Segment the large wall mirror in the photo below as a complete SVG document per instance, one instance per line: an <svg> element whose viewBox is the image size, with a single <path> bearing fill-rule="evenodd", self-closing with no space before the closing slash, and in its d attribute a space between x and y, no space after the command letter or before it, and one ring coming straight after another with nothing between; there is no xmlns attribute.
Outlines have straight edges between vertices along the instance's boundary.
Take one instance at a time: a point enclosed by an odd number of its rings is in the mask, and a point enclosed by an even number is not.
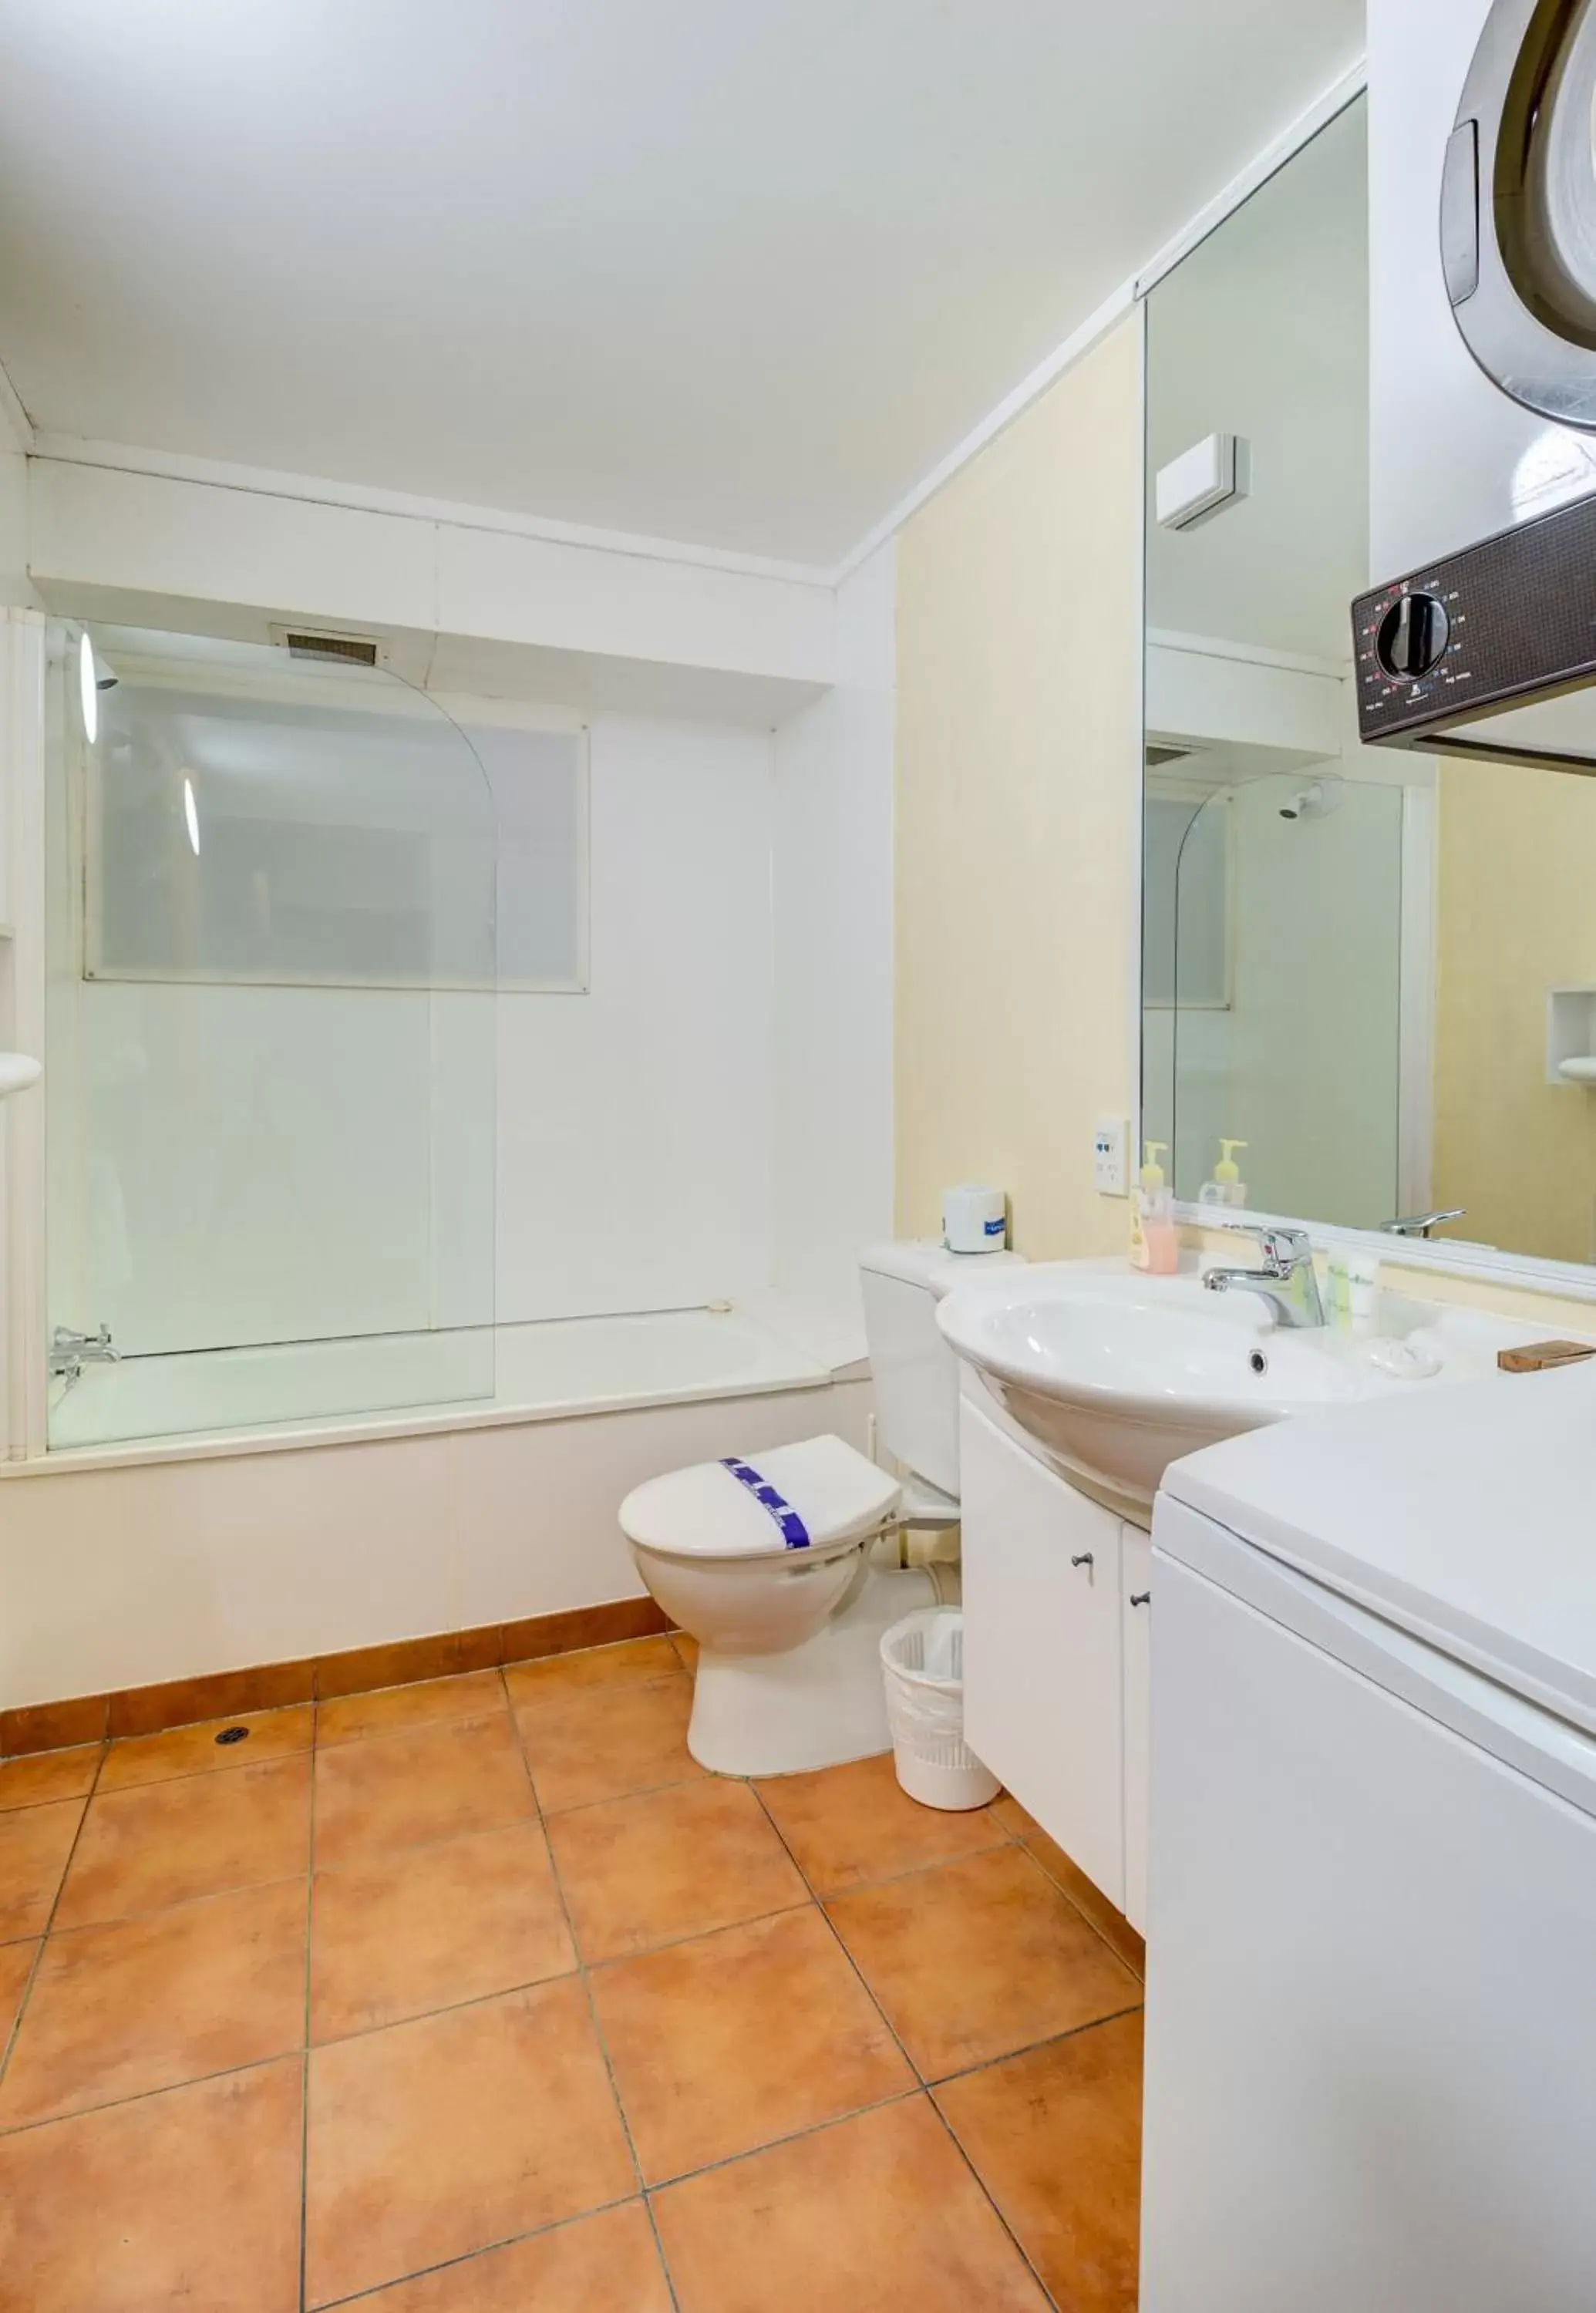
<svg viewBox="0 0 1596 2313"><path fill-rule="evenodd" d="M1153 289L1148 300L1147 665L1142 1052L1143 1134L1168 1144L1176 1194L1196 1201L1232 1139L1252 1209L1362 1229L1442 1208L1466 1209L1444 1234L1523 1256L1596 1262L1596 1095L1565 1063L1596 1054L1596 780L1549 770L1425 758L1360 747L1353 703L1349 602L1368 583L1367 136L1362 99L1345 110ZM1234 437L1236 494L1177 528L1160 522L1159 476L1179 504L1180 461L1217 437Z"/></svg>

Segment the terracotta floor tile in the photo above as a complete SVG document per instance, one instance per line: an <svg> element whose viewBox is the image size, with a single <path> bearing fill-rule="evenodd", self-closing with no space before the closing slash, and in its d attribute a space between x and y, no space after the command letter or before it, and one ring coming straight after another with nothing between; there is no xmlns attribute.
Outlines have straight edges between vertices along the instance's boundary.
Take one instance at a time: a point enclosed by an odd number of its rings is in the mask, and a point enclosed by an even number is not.
<svg viewBox="0 0 1596 2313"><path fill-rule="evenodd" d="M635 2201L378 2291L360 2300L359 2313L672 2313L671 2299L644 2203Z"/></svg>
<svg viewBox="0 0 1596 2313"><path fill-rule="evenodd" d="M320 1745L336 1744L368 1736L498 1715L507 1708L504 1684L498 1670L485 1670L339 1697L318 1705L315 1737Z"/></svg>
<svg viewBox="0 0 1596 2313"><path fill-rule="evenodd" d="M817 1772L771 1779L758 1785L764 1803L810 1883L822 1896L1002 1843L1007 1834L987 1809L949 1813L919 1805L901 1790L890 1754Z"/></svg>
<svg viewBox="0 0 1596 2313"><path fill-rule="evenodd" d="M513 1706L555 1707L568 1694L628 1685L647 1684L680 1675L683 1666L668 1637L658 1636L540 1658L507 1667L504 1679Z"/></svg>
<svg viewBox="0 0 1596 2313"><path fill-rule="evenodd" d="M555 1711L540 1704L517 1707L516 1713L540 1802L545 1814L703 1776L703 1771L686 1751L685 1736L692 1702L692 1683L683 1675L675 1675L655 1681L568 1691Z"/></svg>
<svg viewBox="0 0 1596 2313"><path fill-rule="evenodd" d="M1034 1817L1009 1793L1003 1792L990 1807L987 1812L1014 1837L1023 1837L1040 1829Z"/></svg>
<svg viewBox="0 0 1596 2313"><path fill-rule="evenodd" d="M292 2059L0 2138L0 2313L163 2313L180 2307L198 2313L295 2313L298 2294L302 2089L300 2061Z"/></svg>
<svg viewBox="0 0 1596 2313"><path fill-rule="evenodd" d="M651 2185L752 2150L915 2089L915 2078L816 1906L729 1930L600 1970L592 1980L602 2029L646 2183Z"/></svg>
<svg viewBox="0 0 1596 2313"><path fill-rule="evenodd" d="M674 1939L703 1933L807 1902L807 1891L751 1790L737 1781L707 1779L551 1817L547 1827L583 1957L590 1963L630 1955Z"/></svg>
<svg viewBox="0 0 1596 2313"><path fill-rule="evenodd" d="M1142 1988L1021 1848L1009 1846L832 1900L826 1908L873 1992L924 2077L937 2080L1139 2004Z"/></svg>
<svg viewBox="0 0 1596 2313"><path fill-rule="evenodd" d="M4 2063L5 2049L17 2016L39 1948L37 1940L0 1946L0 2063Z"/></svg>
<svg viewBox="0 0 1596 2313"><path fill-rule="evenodd" d="M0 1815L0 1944L40 1935L45 1929L84 1812L84 1801L72 1800L22 1808Z"/></svg>
<svg viewBox="0 0 1596 2313"><path fill-rule="evenodd" d="M1141 1935L1061 1848L1045 1834L1035 1828L1024 1835L1024 1845L1034 1859L1097 1930L1118 1957L1140 1979L1145 1976L1145 1942Z"/></svg>
<svg viewBox="0 0 1596 2313"><path fill-rule="evenodd" d="M937 2099L976 2170L1054 2299L1072 2313L1133 2313L1137 2302L1142 2019L1139 2014L1103 2024L948 2083L936 2092Z"/></svg>
<svg viewBox="0 0 1596 2313"><path fill-rule="evenodd" d="M103 1746L95 1744L0 1761L0 1811L86 1797L93 1785Z"/></svg>
<svg viewBox="0 0 1596 2313"><path fill-rule="evenodd" d="M307 2198L307 2302L315 2307L635 2194L635 2175L581 1983L573 1977L320 2047L312 2054Z"/></svg>
<svg viewBox="0 0 1596 2313"><path fill-rule="evenodd" d="M312 1974L312 2036L316 2042L333 2039L568 1973L577 1961L542 1826L532 1822L385 1855L366 1864L315 1875Z"/></svg>
<svg viewBox="0 0 1596 2313"><path fill-rule="evenodd" d="M173 1778L240 1768L309 1750L313 1742L313 1712L308 1705L205 1721L153 1735L124 1738L110 1745L98 1786L100 1793L133 1788ZM243 1740L218 1744L217 1736L237 1726L247 1729Z"/></svg>
<svg viewBox="0 0 1596 2313"><path fill-rule="evenodd" d="M310 1821L310 1760L301 1755L221 1774L187 1777L93 1799L55 1920L57 1928L75 1927L130 1916L236 1888L284 1880L307 1870Z"/></svg>
<svg viewBox="0 0 1596 2313"><path fill-rule="evenodd" d="M533 1816L536 1810L521 1752L507 1714L495 1718L418 1728L320 1749L315 1759L317 1867L366 1861L401 1847L460 1836Z"/></svg>
<svg viewBox="0 0 1596 2313"><path fill-rule="evenodd" d="M814 2313L819 2308L871 2313L1046 2313L1046 2300L928 2101L918 2097L761 2152L663 2190L653 2204L683 2313Z"/></svg>
<svg viewBox="0 0 1596 2313"><path fill-rule="evenodd" d="M672 1641L683 1667L690 1675L696 1673L700 1651L699 1641L687 1631L678 1631L672 1633Z"/></svg>
<svg viewBox="0 0 1596 2313"><path fill-rule="evenodd" d="M25 2125L286 2054L304 2045L306 1903L303 1879L220 1895L140 1917L50 1937L0 2090L0 2129Z"/></svg>

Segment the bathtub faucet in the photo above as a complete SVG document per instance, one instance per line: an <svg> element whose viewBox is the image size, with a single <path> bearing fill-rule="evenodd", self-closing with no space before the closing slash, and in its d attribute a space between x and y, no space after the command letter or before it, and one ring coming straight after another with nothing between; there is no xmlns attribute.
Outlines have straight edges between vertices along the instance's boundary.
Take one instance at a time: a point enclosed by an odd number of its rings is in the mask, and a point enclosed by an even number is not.
<svg viewBox="0 0 1596 2313"><path fill-rule="evenodd" d="M57 1326L52 1333L48 1361L49 1377L65 1379L69 1388L80 1378L84 1366L91 1362L119 1362L119 1354L113 1346L109 1327L104 1322L93 1335Z"/></svg>

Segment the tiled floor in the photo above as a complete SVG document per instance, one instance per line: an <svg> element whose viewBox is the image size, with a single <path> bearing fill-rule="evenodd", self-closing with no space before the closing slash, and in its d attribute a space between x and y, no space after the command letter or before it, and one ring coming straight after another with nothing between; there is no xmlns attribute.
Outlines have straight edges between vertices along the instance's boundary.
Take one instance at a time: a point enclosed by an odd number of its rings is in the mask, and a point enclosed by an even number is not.
<svg viewBox="0 0 1596 2313"><path fill-rule="evenodd" d="M657 1640L245 1719L244 1739L219 1744L217 1724L0 1766L0 2313L293 2313L356 2300L377 2313L1129 2313L1134 2303L1142 1997L1136 1941L1012 1800L973 1816L937 1816L902 1797L887 1760L753 1786L705 1776L685 1752L688 1648Z"/></svg>

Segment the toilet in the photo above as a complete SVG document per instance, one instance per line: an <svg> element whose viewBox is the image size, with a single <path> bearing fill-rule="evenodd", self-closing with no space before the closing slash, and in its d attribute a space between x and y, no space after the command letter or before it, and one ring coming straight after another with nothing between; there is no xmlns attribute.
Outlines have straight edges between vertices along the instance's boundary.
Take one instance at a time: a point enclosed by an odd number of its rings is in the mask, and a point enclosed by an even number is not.
<svg viewBox="0 0 1596 2313"><path fill-rule="evenodd" d="M905 1471L899 1478L834 1434L690 1467L644 1482L623 1499L619 1516L641 1579L662 1609L700 1645L688 1746L710 1771L739 1777L802 1772L890 1749L878 1640L891 1624L915 1608L958 1601L958 1569L951 1564L902 1569L877 1546L901 1527L952 1527L958 1520L958 1380L957 1361L935 1324L936 1304L954 1285L1018 1256L1002 1253L961 1255L926 1243L876 1246L860 1260L867 1340L875 1389L879 1449Z"/></svg>

